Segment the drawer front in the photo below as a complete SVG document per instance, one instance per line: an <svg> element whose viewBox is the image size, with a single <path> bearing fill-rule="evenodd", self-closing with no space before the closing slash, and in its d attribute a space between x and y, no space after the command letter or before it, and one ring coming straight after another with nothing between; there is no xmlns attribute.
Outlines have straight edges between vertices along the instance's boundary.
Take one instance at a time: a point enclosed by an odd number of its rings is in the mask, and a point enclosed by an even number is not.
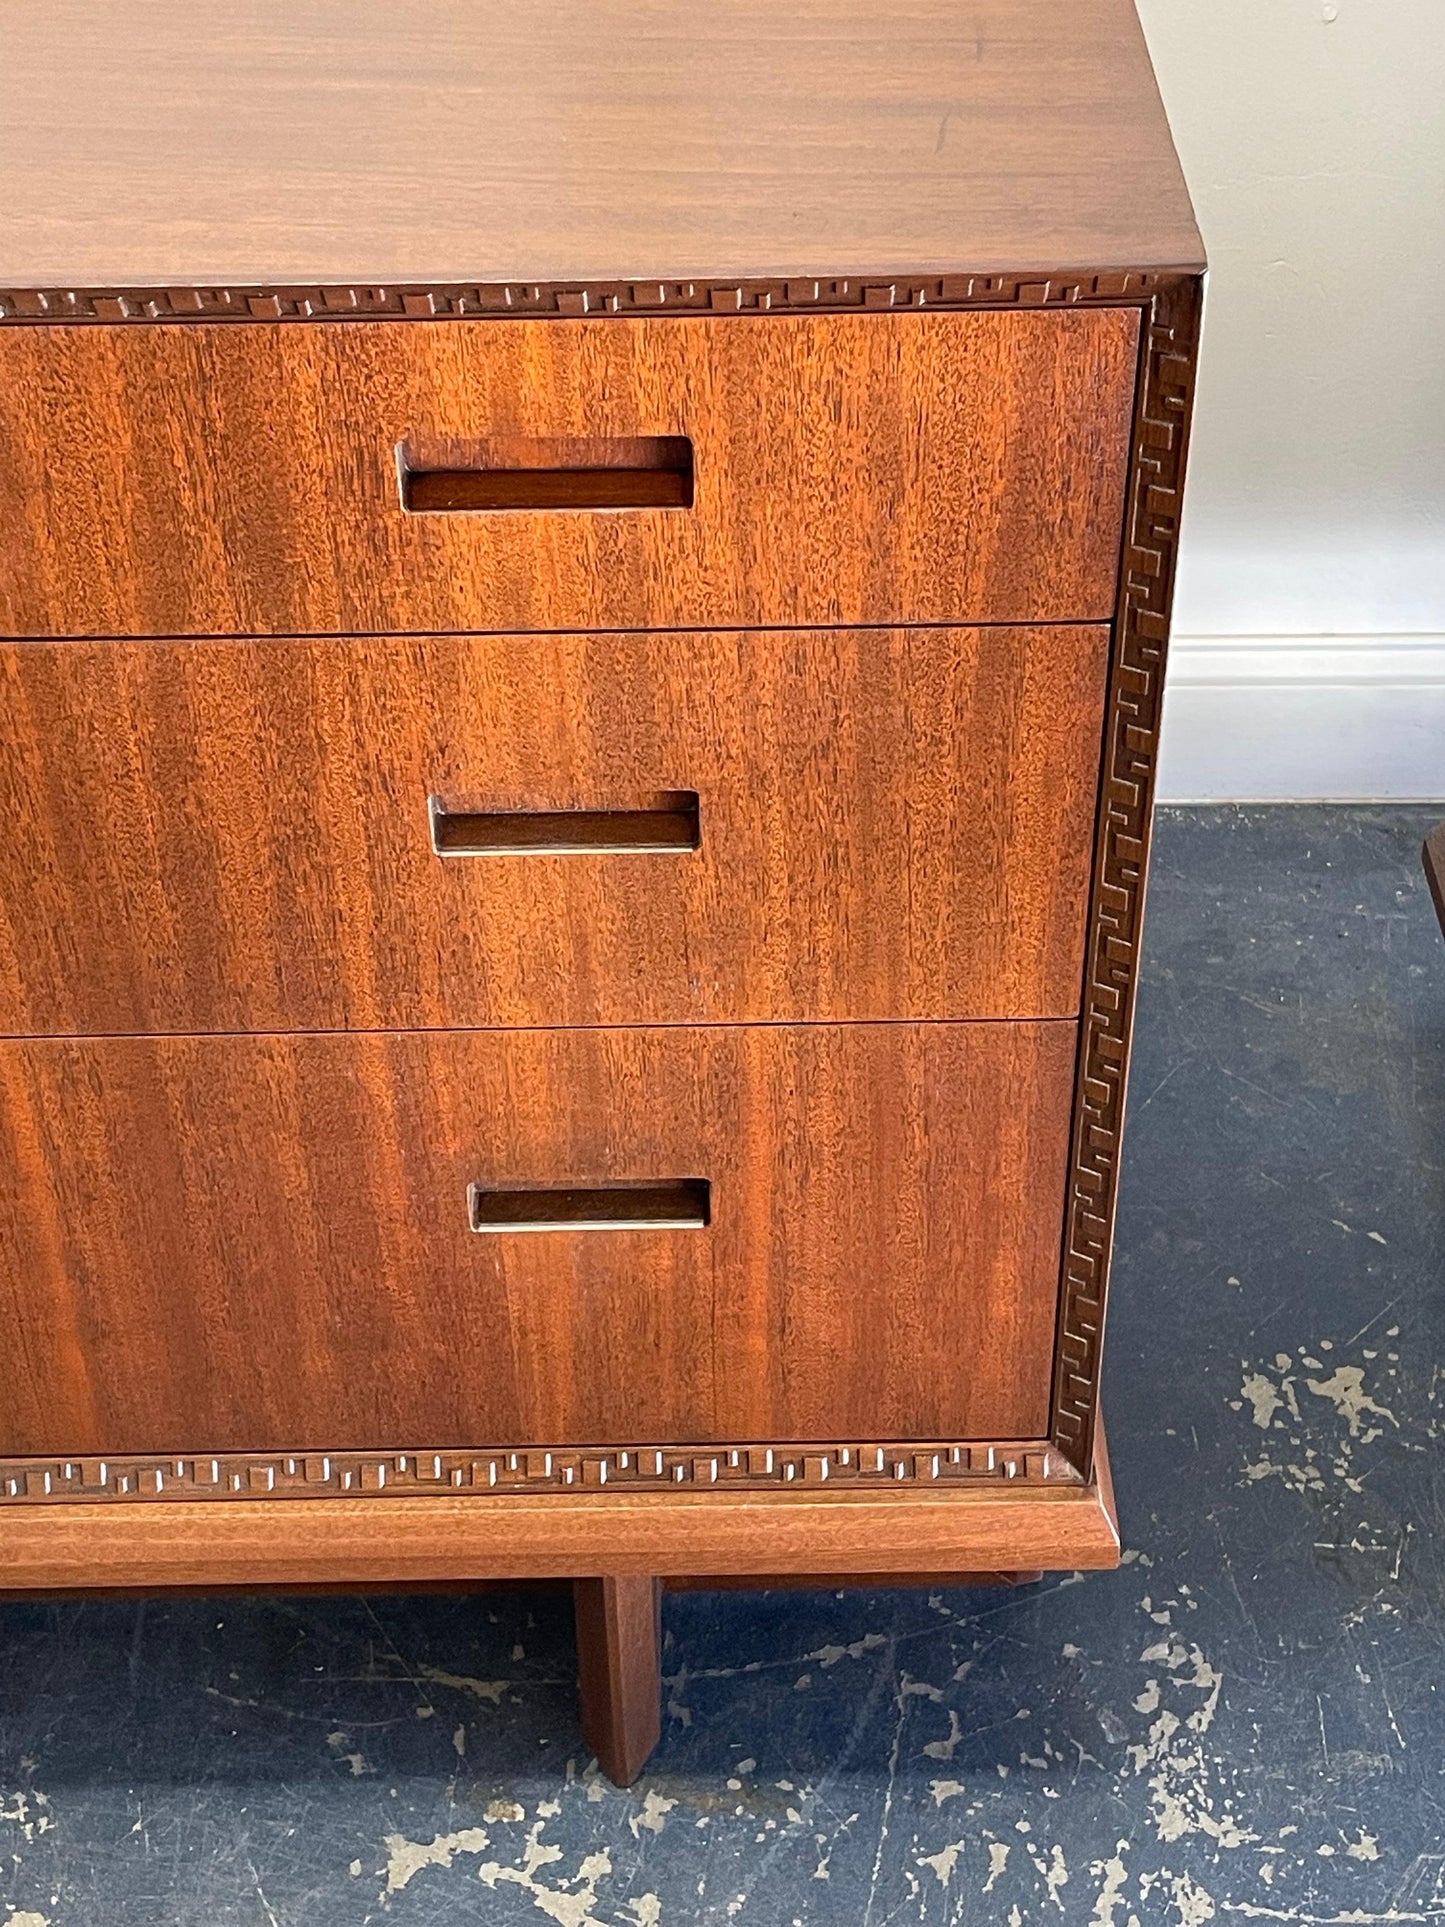
<svg viewBox="0 0 1445 1927"><path fill-rule="evenodd" d="M1124 308L802 317L6 328L0 331L0 627L14 635L301 633L1108 618L1115 596L1140 314Z"/></svg>
<svg viewBox="0 0 1445 1927"><path fill-rule="evenodd" d="M1046 1426L1076 1028L1046 1025L744 1027L383 1036L10 1042L0 1045L0 1327L7 1333L0 1455L590 1443L1039 1436Z"/></svg>
<svg viewBox="0 0 1445 1927"><path fill-rule="evenodd" d="M1026 629L17 645L0 649L0 1031L37 1034L1074 1015L1079 1002L1108 631L1081 625Z"/></svg>

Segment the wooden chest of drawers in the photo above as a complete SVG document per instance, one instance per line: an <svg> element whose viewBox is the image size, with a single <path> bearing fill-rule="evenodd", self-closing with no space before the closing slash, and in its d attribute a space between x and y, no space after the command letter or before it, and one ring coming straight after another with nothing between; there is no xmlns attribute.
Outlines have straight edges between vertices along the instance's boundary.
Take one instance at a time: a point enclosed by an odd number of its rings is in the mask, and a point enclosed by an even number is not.
<svg viewBox="0 0 1445 1927"><path fill-rule="evenodd" d="M663 1580L1017 1573L1113 1563L1118 1547L1097 1412L1100 1347L1203 262L1129 0L986 0L967 28L945 0L895 12L871 0L733 0L696 12L630 0L561 0L536 46L532 5L408 9L376 125L351 119L322 8L266 5L269 57L313 132L302 148L226 37L165 0L138 42L95 0L63 0L20 32L11 119L38 129L61 90L89 91L81 122L171 125L168 159L101 141L14 169L0 297L0 946L0 1588L576 1578L588 1735L614 1776L634 1775L657 1734L656 1601ZM347 219L319 203L321 178L347 183Z"/></svg>

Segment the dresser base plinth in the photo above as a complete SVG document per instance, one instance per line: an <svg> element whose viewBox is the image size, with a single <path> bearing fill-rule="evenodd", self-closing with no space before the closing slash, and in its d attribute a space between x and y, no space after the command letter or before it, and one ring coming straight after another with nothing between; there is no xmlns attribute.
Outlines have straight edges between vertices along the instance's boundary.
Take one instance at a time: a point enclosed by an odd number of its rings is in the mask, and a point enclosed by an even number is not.
<svg viewBox="0 0 1445 1927"><path fill-rule="evenodd" d="M748 1495L645 1494L634 1497L448 1498L11 1505L0 1510L0 1593L36 1591L411 1584L418 1582L636 1576L752 1579L797 1571L830 1583L883 1575L1107 1569L1119 1563L1118 1535L1104 1485L1081 1483L988 1491Z"/></svg>
<svg viewBox="0 0 1445 1927"><path fill-rule="evenodd" d="M490 1582L569 1579L574 1583L584 1732L605 1773L622 1785L636 1779L658 1739L660 1699L659 1598L664 1588L1029 1583L1051 1570L1112 1569L1119 1561L1118 1529L1101 1427L1093 1483L1007 1483L977 1490L787 1491L762 1495L700 1492L477 1497L11 1503L0 1511L0 1597L80 1593L443 1588Z"/></svg>
<svg viewBox="0 0 1445 1927"><path fill-rule="evenodd" d="M588 1492L496 1496L357 1497L13 1503L0 1507L0 1591L379 1585L427 1582L638 1576L699 1579L712 1575L753 1582L791 1572L817 1576L825 1584L877 1575L992 1573L1113 1568L1120 1546L1100 1428L1093 1484L1007 1480L939 1490L899 1484L881 1490Z"/></svg>

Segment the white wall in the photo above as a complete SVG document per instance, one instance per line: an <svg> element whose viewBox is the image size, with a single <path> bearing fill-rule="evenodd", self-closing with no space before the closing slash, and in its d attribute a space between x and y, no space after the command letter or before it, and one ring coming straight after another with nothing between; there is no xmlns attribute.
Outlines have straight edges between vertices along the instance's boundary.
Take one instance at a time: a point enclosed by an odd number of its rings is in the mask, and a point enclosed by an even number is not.
<svg viewBox="0 0 1445 1927"><path fill-rule="evenodd" d="M1445 0L1137 0L1211 260L1180 572L1161 784L1162 797L1445 796Z"/></svg>

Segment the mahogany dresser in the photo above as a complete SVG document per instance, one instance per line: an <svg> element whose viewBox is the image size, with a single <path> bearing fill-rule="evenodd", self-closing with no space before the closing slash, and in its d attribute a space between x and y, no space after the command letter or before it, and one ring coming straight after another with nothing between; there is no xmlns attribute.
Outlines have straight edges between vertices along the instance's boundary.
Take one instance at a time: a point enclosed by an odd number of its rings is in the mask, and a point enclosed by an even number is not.
<svg viewBox="0 0 1445 1927"><path fill-rule="evenodd" d="M586 1734L609 1773L633 1777L658 1735L658 1596L666 1582L777 1584L1107 1567L1118 1549L1098 1409L1100 1355L1203 257L1130 0L409 0L402 6L263 0L245 9L18 0L4 24L0 277L0 1589L32 1590L575 1580Z"/></svg>

